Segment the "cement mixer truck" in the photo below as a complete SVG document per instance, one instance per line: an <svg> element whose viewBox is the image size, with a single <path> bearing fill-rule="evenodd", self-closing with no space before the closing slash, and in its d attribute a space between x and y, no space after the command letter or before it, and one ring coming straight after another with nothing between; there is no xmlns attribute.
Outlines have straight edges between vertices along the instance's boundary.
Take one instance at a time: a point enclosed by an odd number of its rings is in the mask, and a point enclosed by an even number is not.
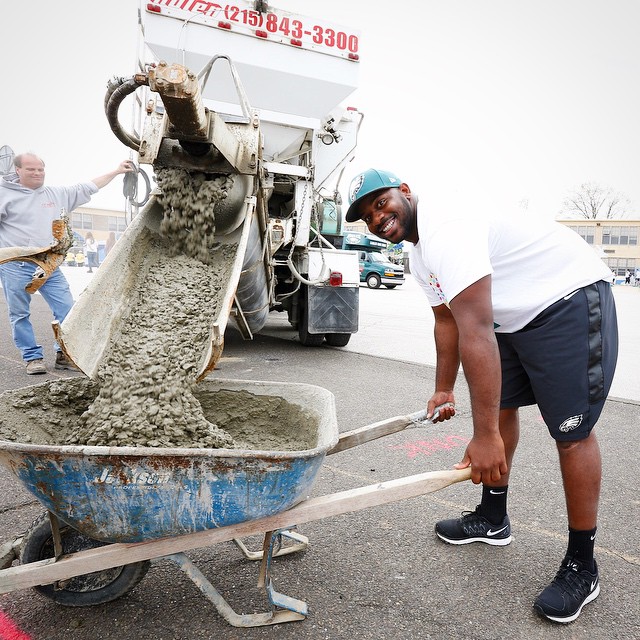
<svg viewBox="0 0 640 640"><path fill-rule="evenodd" d="M344 103L357 86L359 34L323 19L303 17L270 7L265 1L237 0L231 4L192 0L142 0L139 12L140 43L137 68L131 77L115 77L109 82L103 106L112 131L141 165L150 165L157 186L110 253L63 326L53 328L64 349L88 376L95 372L104 347L96 336L113 334L113 327L129 302L126 288L136 272L153 259L154 243L145 240L146 234L172 231L171 247L190 247L206 262L225 261L213 270L226 275L221 310L212 323L210 345L199 374L204 377L220 356L226 324L231 317L246 340L263 328L270 312L284 312L303 346L345 346L358 327L359 273L357 253L340 249L323 237L323 229L333 236L341 231L339 182L346 165L353 159L363 115Z"/></svg>

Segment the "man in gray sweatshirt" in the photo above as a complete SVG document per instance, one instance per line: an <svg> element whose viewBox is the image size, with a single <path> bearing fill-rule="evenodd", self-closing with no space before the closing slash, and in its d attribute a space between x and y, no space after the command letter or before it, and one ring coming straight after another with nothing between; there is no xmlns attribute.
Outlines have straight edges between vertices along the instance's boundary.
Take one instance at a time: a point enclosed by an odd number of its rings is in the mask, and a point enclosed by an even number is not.
<svg viewBox="0 0 640 640"><path fill-rule="evenodd" d="M67 187L45 187L45 166L43 161L34 153L23 153L14 158L16 173L5 176L0 181L0 248L11 247L46 247L56 244L52 232L52 221L59 219L63 209L69 212L90 201L91 197L108 184L118 175L135 170L133 164L126 159L114 170L90 181ZM14 342L21 352L28 375L45 373L43 346L37 343L30 317L31 294L24 289L32 281L37 265L27 261L11 261L0 265L0 279L7 304ZM61 323L68 313L74 302L68 283L63 273L57 267L38 290L49 306L55 319ZM76 369L61 351L59 345L55 343L56 356L55 369Z"/></svg>

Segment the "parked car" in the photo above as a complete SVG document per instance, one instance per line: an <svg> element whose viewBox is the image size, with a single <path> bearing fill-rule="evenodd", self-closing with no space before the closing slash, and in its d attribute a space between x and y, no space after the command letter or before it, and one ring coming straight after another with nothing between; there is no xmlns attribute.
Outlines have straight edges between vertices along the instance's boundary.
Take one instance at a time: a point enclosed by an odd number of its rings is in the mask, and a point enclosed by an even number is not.
<svg viewBox="0 0 640 640"><path fill-rule="evenodd" d="M369 288L377 289L382 285L390 289L403 284L405 280L403 267L392 263L383 253L376 251L358 251L360 275L360 281L365 282Z"/></svg>

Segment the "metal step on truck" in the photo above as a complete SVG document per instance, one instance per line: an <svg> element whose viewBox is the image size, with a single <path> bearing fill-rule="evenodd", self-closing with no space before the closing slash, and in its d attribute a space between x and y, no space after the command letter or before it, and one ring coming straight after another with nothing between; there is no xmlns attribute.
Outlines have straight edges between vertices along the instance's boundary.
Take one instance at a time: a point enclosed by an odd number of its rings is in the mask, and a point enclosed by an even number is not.
<svg viewBox="0 0 640 640"><path fill-rule="evenodd" d="M142 251L147 272L156 245L145 237L171 229L182 239L170 248L199 244L207 262L219 260L229 267L221 309L211 326L211 346L200 370L203 377L221 354L227 320L231 317L246 340L262 329L271 311L285 312L304 346L344 346L358 329L359 285L357 252L337 248L320 234L328 211L334 213L339 233L341 224L339 182L346 165L353 159L363 114L344 103L357 87L359 60L359 33L321 18L309 18L279 10L266 2L241 0L228 4L191 0L147 0L140 3L138 60L134 75L111 79L103 104L110 127L138 164L151 166L156 185L145 205L131 209L132 222L101 266L88 290L57 332L66 352L90 375L94 372L119 317L128 305L130 282L142 268ZM91 357L83 347L89 340L93 345Z"/></svg>

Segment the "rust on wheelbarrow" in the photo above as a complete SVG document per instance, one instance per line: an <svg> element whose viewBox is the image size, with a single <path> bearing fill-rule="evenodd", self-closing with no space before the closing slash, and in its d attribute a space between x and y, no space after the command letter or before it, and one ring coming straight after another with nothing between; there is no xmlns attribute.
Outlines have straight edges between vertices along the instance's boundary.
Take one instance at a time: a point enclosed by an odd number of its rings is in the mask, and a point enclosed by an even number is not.
<svg viewBox="0 0 640 640"><path fill-rule="evenodd" d="M333 394L321 387L298 383L277 383L228 380L212 380L200 383L199 392L213 394L222 391L247 391L261 398L283 398L299 408L313 433L312 441L303 450L285 451L262 449L221 449L77 446L0 441L0 460L49 511L86 536L105 542L135 542L181 535L235 524L268 516L290 508L308 495L326 454L339 441ZM12 392L6 392L0 396L0 410L33 412L33 408L12 406ZM54 384L73 385L75 379ZM286 431L288 426L285 422L277 427Z"/></svg>
<svg viewBox="0 0 640 640"><path fill-rule="evenodd" d="M276 591L269 573L276 539L282 536L293 537L298 543L292 551L306 548L306 538L291 531L296 525L423 495L470 478L470 469L429 472L314 498L306 497L324 457L413 426L424 426L427 413L423 411L375 423L337 436L333 395L324 389L319 395L314 391L313 405L320 417L316 446L301 452L252 451L248 454L226 450L158 450L134 452L117 447L69 447L65 449L0 441L0 462L9 467L46 507L59 509L50 513L54 543L63 548L52 527L57 518L77 518L72 526L86 535L95 531L104 539L118 539L117 535L107 530L102 515L121 514L124 505L128 521L120 528L129 542L117 542L60 556L10 567L21 546L19 537L0 548L6 560L0 569L0 593L41 585L54 585L63 590L67 580L161 557L175 563L195 584L230 625L237 627L255 627L305 619L308 612L306 602ZM209 545L264 533L261 559L259 586L265 589L271 608L264 613L238 614L195 565L184 552ZM213 512L218 518L213 523L204 518L188 521L184 512L152 497L166 485L172 487L174 506L195 499L199 515ZM218 381L223 385L266 385L258 391L288 393L306 405L309 385L288 385L239 381ZM234 499L239 486L244 499L237 513L227 511L210 487L216 483ZM160 540L148 535L158 507L167 508L183 533L174 534L175 524L169 530L161 517L155 524ZM79 499L80 505L96 507L81 518L66 502L87 489L92 496ZM69 489L57 482L53 491L47 481L52 474L59 480L74 478ZM278 505L262 496L285 496L289 502ZM141 514L144 527L138 528L132 507ZM100 502L90 492L99 486ZM253 509L257 504L266 515L258 516ZM128 494L135 496L135 506L126 500ZM127 583L117 594L124 595ZM32 475L39 479L30 485Z"/></svg>

